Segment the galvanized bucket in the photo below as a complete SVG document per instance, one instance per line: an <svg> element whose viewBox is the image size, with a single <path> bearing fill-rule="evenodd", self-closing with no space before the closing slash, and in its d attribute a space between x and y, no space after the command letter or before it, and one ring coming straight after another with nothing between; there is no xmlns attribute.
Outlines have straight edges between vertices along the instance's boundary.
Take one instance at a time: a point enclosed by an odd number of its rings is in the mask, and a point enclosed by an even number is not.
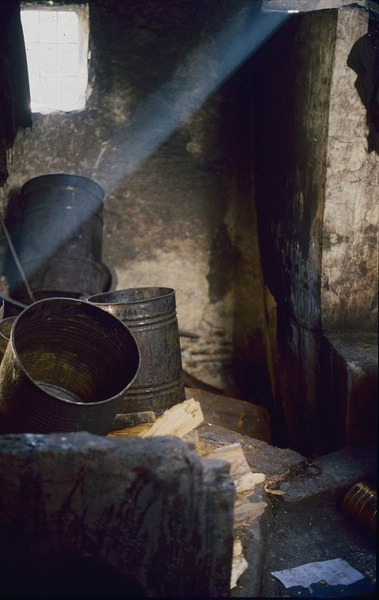
<svg viewBox="0 0 379 600"><path fill-rule="evenodd" d="M139 372L133 383L125 393L121 407L122 411L128 413L132 412L153 411L158 415L175 405L185 400L185 394L182 367L180 341L176 309L175 290L167 287L141 287L112 291L87 297L87 302L96 305L121 320L133 333L139 347L141 360Z"/></svg>
<svg viewBox="0 0 379 600"><path fill-rule="evenodd" d="M51 298L38 301L26 308L15 320L7 347L0 366L0 433L30 432L39 433L78 431L82 430L101 435L107 434L111 428L116 414L120 412L120 406L125 392L137 375L140 362L139 350L134 336L121 321L97 307L87 302L69 298Z"/></svg>
<svg viewBox="0 0 379 600"><path fill-rule="evenodd" d="M103 205L104 191L97 183L83 176L67 173L48 173L30 179L22 186L17 221L11 231L11 237L21 265L36 299L58 296L78 298L109 290L111 286L111 276L108 268L102 263ZM5 264L7 280L11 296L22 302L29 303L29 296L10 253L8 253Z"/></svg>

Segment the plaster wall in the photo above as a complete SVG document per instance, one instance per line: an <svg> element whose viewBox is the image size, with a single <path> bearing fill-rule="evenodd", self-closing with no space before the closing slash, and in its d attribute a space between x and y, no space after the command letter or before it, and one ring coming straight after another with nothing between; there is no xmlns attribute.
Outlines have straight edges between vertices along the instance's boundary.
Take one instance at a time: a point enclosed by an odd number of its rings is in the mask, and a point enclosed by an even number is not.
<svg viewBox="0 0 379 600"><path fill-rule="evenodd" d="M327 157L323 235L321 302L323 328L327 330L377 330L378 276L378 229L379 215L377 197L377 190L379 179L379 162L377 153L367 151L366 111L355 87L356 73L346 65L347 58L355 41L367 33L367 14L363 11L350 9L338 12L336 48L332 80Z"/></svg>
<svg viewBox="0 0 379 600"><path fill-rule="evenodd" d="M95 0L89 3L90 25L89 83L87 105L84 110L70 113L34 114L33 129L19 132L13 149L8 182L1 195L1 204L4 211L9 197L17 195L19 188L31 178L49 172L75 173L92 179L104 188L103 259L113 273L113 288L121 289L142 286L166 286L175 288L179 328L195 336L182 338L183 365L187 372L213 386L259 402L264 402L267 389L267 369L262 327L264 320L263 289L253 201L252 169L241 184L241 170L237 165L244 144L252 146L246 135L248 129L239 104L244 90L242 77L232 71L224 81L219 67L230 48L221 44L219 33L227 27L235 30L228 43L235 46L251 15L252 5L245 1L220 3L216 0L184 2L169 0L157 7L156 0L119 2L112 0Z"/></svg>

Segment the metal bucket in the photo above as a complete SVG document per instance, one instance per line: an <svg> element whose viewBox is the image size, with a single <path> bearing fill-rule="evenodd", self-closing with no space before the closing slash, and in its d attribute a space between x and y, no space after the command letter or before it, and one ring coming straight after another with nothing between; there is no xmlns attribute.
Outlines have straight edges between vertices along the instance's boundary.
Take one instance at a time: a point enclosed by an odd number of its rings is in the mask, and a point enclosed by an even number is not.
<svg viewBox="0 0 379 600"><path fill-rule="evenodd" d="M22 186L16 222L10 233L17 256L36 299L52 296L78 297L110 290L110 273L102 263L103 202L104 192L97 183L82 176L63 173L49 173L31 179ZM29 297L12 257L8 251L5 269L11 296L22 302L29 303Z"/></svg>
<svg viewBox="0 0 379 600"><path fill-rule="evenodd" d="M41 433L77 431L82 430L101 435L107 434L111 428L116 414L120 412L120 407L125 391L132 383L137 374L140 362L138 346L133 335L123 323L98 307L87 302L68 298L51 298L38 301L25 309L15 320L9 341L0 366L0 433L30 432Z"/></svg>
<svg viewBox="0 0 379 600"><path fill-rule="evenodd" d="M24 260L24 267L26 271L33 274L32 280L33 288L33 293L36 300L51 297L67 297L78 298L85 297L96 292L109 290L111 283L111 275L109 269L103 264L90 259L65 256L58 258L50 258L49 261L41 266L38 260ZM22 296L25 302L31 302L27 300L26 295L23 291Z"/></svg>
<svg viewBox="0 0 379 600"><path fill-rule="evenodd" d="M87 298L87 302L98 306L121 320L133 333L139 347L141 360L139 372L136 378L124 395L121 411L126 413L152 410L158 415L173 406L185 400L185 395L181 356L180 339L176 312L175 289L163 287L142 287L112 291Z"/></svg>
<svg viewBox="0 0 379 600"><path fill-rule="evenodd" d="M10 337L12 327L16 318L17 317L7 317L7 318L0 320L0 363L7 347Z"/></svg>

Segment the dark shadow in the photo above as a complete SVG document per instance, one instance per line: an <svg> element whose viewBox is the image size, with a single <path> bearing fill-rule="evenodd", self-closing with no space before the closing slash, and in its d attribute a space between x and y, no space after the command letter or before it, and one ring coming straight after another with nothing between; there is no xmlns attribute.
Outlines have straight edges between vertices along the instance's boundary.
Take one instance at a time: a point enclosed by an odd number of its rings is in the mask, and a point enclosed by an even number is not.
<svg viewBox="0 0 379 600"><path fill-rule="evenodd" d="M5 552L1 559L1 589L2 597L74 598L142 598L147 597L146 590L134 576L122 573L113 566L106 564L102 561L93 557L85 557L65 551L51 550L28 552L27 556L23 556L25 550L17 548L17 559L13 556L12 549L15 545L13 541L9 543L10 552Z"/></svg>

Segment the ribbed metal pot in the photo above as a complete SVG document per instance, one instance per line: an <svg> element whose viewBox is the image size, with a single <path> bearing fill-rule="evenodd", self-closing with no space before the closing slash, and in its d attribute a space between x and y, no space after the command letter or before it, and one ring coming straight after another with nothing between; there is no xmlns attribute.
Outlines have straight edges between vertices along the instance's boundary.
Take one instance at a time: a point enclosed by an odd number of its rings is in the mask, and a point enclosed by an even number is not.
<svg viewBox="0 0 379 600"><path fill-rule="evenodd" d="M30 432L41 433L76 431L82 430L101 435L108 433L118 412L125 392L137 375L140 362L138 345L132 333L120 320L96 306L84 301L68 298L51 298L38 301L26 308L15 320L7 347L0 366L0 433Z"/></svg>
<svg viewBox="0 0 379 600"><path fill-rule="evenodd" d="M176 309L175 289L166 287L141 287L112 291L87 297L87 302L96 305L121 320L133 333L139 347L141 360L139 372L133 383L125 393L121 407L122 412L139 412L148 410L153 411L158 415L175 405L185 400L185 394L182 367L180 341Z"/></svg>

